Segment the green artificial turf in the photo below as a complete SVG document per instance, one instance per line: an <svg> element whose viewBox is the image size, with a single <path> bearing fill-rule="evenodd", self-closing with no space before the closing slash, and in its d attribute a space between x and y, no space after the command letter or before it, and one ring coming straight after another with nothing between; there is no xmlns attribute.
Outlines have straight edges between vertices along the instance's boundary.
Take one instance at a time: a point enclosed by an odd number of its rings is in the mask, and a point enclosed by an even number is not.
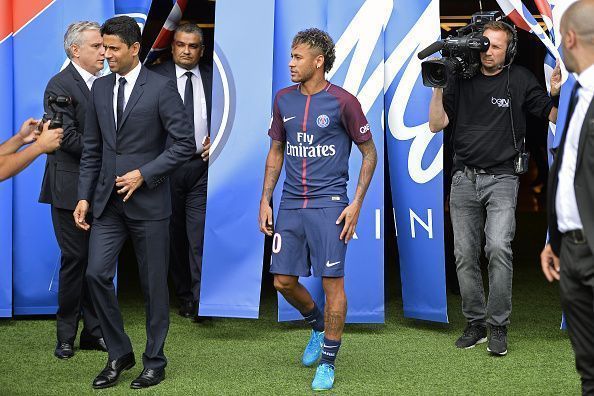
<svg viewBox="0 0 594 396"><path fill-rule="evenodd" d="M580 394L580 382L574 367L574 358L567 335L559 329L561 315L557 286L550 286L540 273L538 259L544 220L540 217L523 216L517 230L522 236L515 244L514 309L509 334L509 355L497 358L488 355L485 344L469 350L457 350L453 344L465 325L460 309L460 297L448 294L450 324L427 323L403 318L400 292L387 285L386 325L347 325L337 363L335 389L330 394L372 395L379 394L433 395L438 394L509 395ZM132 340L137 359L137 366L121 375L119 384L107 390L93 391L90 384L93 378L104 366L107 356L100 352L77 350L73 359L61 361L53 357L55 342L55 321L51 319L21 319L0 321L0 395L68 394L198 394L202 395L235 394L299 395L311 394L310 385L315 369L300 367L300 356L309 336L309 329L301 323L276 323L276 299L273 293L265 293L259 320L217 319L207 324L196 324L179 316L171 309L171 323L165 349L169 361L164 382L152 389L137 391L129 390L129 383L141 371L141 357L145 340L143 302L136 293L123 294L121 303L126 329Z"/></svg>

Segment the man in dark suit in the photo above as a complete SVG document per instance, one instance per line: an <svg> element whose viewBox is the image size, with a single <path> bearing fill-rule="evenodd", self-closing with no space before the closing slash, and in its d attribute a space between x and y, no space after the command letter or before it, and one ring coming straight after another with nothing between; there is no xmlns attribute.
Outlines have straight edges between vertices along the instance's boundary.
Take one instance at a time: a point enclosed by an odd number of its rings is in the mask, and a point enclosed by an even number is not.
<svg viewBox="0 0 594 396"><path fill-rule="evenodd" d="M563 57L568 71L578 73L577 81L572 91L565 129L554 161L550 169L548 195L549 242L541 254L541 264L543 272L548 281L559 280L562 306L566 317L568 332L575 353L577 370L581 376L583 395L594 395L594 100L594 35L591 27L594 16L594 0L581 0L572 4L563 15L561 25Z"/></svg>
<svg viewBox="0 0 594 396"><path fill-rule="evenodd" d="M200 63L204 48L202 31L196 24L186 23L176 27L172 44L172 60L156 65L153 70L175 81L187 113L193 124L197 150L192 159L174 172L170 178L172 198L172 214L170 227L171 247L171 260L170 273L180 305L179 314L185 317L192 317L199 322L207 318L197 316L200 293L204 231L207 189L209 141L205 140L209 136L210 124L212 84L212 66Z"/></svg>
<svg viewBox="0 0 594 396"><path fill-rule="evenodd" d="M78 178L87 103L91 87L104 65L104 50L99 23L85 21L73 23L69 26L64 37L64 48L71 63L48 82L44 95L44 108L47 115L51 117L57 109L63 113L64 136L61 148L47 157L39 202L50 204L55 235L61 252L59 279L57 322L57 344L54 355L62 360L74 356L73 344L77 334L78 324L82 309L83 327L80 337L80 348L107 351L84 277L87 266L88 244L88 234L78 229L72 221L72 211L76 208ZM51 108L48 103L50 96L55 98L61 95L71 97L71 104L61 109Z"/></svg>
<svg viewBox="0 0 594 396"><path fill-rule="evenodd" d="M93 84L86 120L78 190L78 203L74 213L75 222L81 229L90 230L89 259L86 277L109 354L108 363L93 382L93 388L103 388L115 385L122 371L135 366L135 360L130 340L125 333L113 282L116 266L116 259L127 237L131 237L138 261L140 281L145 298L147 340L143 360L144 370L131 384L131 388L143 388L161 383L165 376L166 360L163 349L169 323L167 276L169 256L169 217L171 213L170 192L167 176L188 160L196 151L192 129L175 85L172 81L143 67L139 62L141 32L134 19L127 16L119 16L107 20L101 28L105 53L112 74L99 79ZM93 206L93 225L89 225L85 220L91 201Z"/></svg>

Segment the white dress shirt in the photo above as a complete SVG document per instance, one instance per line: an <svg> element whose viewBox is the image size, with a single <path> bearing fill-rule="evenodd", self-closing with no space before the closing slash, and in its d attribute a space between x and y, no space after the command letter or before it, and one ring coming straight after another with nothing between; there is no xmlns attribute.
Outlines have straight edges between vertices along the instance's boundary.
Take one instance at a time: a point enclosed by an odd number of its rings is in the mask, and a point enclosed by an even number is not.
<svg viewBox="0 0 594 396"><path fill-rule="evenodd" d="M113 106L114 120L116 120L116 127L120 121L117 118L117 97L119 86L119 81L120 77L124 77L126 79L126 83L124 86L124 107L122 110L124 111L128 102L130 96L140 72L141 68L141 63L139 62L135 68L134 68L124 76L123 76L118 73L116 73L114 86L113 91Z"/></svg>
<svg viewBox="0 0 594 396"><path fill-rule="evenodd" d="M583 228L582 222L579 213L575 194L574 183L578 149L581 131L587 111L594 95L594 66L593 64L578 76L577 80L581 86L577 91L578 99L567 129L563 152L563 157L558 176L558 186L555 199L555 207L557 215L558 230L563 233L569 231Z"/></svg>
<svg viewBox="0 0 594 396"><path fill-rule="evenodd" d="M89 89L90 90L94 81L99 77L97 76L96 76L87 71L76 63L72 61L71 62L74 67L78 72Z"/></svg>
<svg viewBox="0 0 594 396"><path fill-rule="evenodd" d="M206 100L201 76L198 65L192 69L188 70L177 65L175 65L178 91L183 101L184 100L187 77L185 73L189 71L193 74L191 78L193 89L194 117L194 132L196 141L197 153L201 153L203 150L202 142L207 135L208 124L207 123L207 111Z"/></svg>

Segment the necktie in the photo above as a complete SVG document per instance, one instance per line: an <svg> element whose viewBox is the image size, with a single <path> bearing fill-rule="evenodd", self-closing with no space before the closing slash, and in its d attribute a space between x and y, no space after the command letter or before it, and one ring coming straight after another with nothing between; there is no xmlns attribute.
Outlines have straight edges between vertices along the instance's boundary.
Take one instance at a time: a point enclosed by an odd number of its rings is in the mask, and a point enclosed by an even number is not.
<svg viewBox="0 0 594 396"><path fill-rule="evenodd" d="M568 125L577 104L579 97L578 92L581 87L580 83L576 81L573 87L571 92L570 101L568 107L568 111L566 120L566 124Z"/></svg>
<svg viewBox="0 0 594 396"><path fill-rule="evenodd" d="M122 119L124 108L124 87L126 83L126 79L124 77L120 77L119 80L119 84L117 98L117 123L118 129L117 127L118 130Z"/></svg>
<svg viewBox="0 0 594 396"><path fill-rule="evenodd" d="M184 105L192 126L192 130L194 130L194 114L193 91L193 84L191 78L193 74L190 70L184 74L188 77L187 78L185 87L184 98Z"/></svg>

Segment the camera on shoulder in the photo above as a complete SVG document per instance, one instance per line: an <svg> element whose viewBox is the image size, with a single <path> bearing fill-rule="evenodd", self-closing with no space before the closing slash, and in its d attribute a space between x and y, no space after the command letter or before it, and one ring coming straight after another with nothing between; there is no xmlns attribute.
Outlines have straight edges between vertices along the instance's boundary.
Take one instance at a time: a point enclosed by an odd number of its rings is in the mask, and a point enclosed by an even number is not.
<svg viewBox="0 0 594 396"><path fill-rule="evenodd" d="M482 34L484 26L487 22L496 21L503 19L503 15L500 11L477 12L471 16L471 23L457 30L455 36L450 36L443 40L438 40L417 54L420 60L440 50L443 57L439 59L433 59L422 62L422 74L423 84L428 87L445 88L452 76L457 76L463 79L469 79L476 75L480 68L480 53L487 51L490 45L489 39Z"/></svg>

